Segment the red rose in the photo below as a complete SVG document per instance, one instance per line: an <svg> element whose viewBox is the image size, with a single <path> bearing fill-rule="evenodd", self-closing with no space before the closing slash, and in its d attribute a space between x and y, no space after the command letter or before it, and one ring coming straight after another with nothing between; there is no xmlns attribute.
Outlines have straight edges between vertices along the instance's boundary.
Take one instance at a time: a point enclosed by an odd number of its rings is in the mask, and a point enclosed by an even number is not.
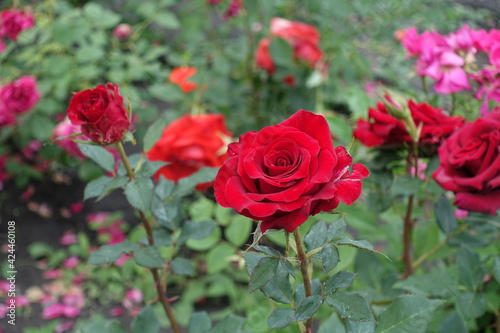
<svg viewBox="0 0 500 333"><path fill-rule="evenodd" d="M34 18L32 14L25 13L24 11L20 10L11 9L2 11L0 15L0 36L4 36L11 40L16 41L18 37L19 33L30 28L34 25Z"/></svg>
<svg viewBox="0 0 500 333"><path fill-rule="evenodd" d="M379 102L375 108L369 108L368 115L368 121L363 119L358 119L353 135L365 145L369 147L374 147L388 145L398 145L404 142L412 143L412 139L403 122L395 117L389 114L387 107L383 103ZM416 104L411 98L408 102L408 108L417 128L421 125L421 131L419 139L419 144L437 144L450 135L458 128L464 124L464 118L457 116L448 116L442 112L442 109L434 108L426 103ZM388 100L390 104L403 112L400 106L396 105L388 95Z"/></svg>
<svg viewBox="0 0 500 333"><path fill-rule="evenodd" d="M306 221L309 216L336 208L341 201L347 204L354 202L360 196L362 185L360 180L365 178L369 172L362 164L355 164L352 171L348 170L353 160L343 146L334 148L329 127L324 117L304 110L300 110L280 124L266 127L258 132L249 132L240 136L239 142L230 144L228 148L229 159L223 164L216 177L214 186L216 199L221 206L233 208L239 213L250 218L262 221L261 232L271 229L285 229L290 232Z"/></svg>
<svg viewBox="0 0 500 333"><path fill-rule="evenodd" d="M294 57L306 61L312 67L319 63L323 56L323 52L319 46L320 34L315 27L301 22L296 22L276 17L271 19L271 23L270 27L271 35L282 38L289 43L293 50ZM266 38L260 41L255 53L255 61L258 66L268 71L269 74L273 74L275 70L275 66L269 50L270 39Z"/></svg>
<svg viewBox="0 0 500 333"><path fill-rule="evenodd" d="M185 115L169 124L164 130L162 136L147 153L148 159L154 161L163 161L171 163L161 168L155 175L156 180L161 175L168 179L176 181L192 174L205 166L214 167L222 165L226 159L226 154L221 150L225 145L224 137L231 137L231 133L226 128L224 117L219 114L192 115ZM200 186L197 188L203 190L207 186Z"/></svg>
<svg viewBox="0 0 500 333"><path fill-rule="evenodd" d="M468 123L445 140L438 150L440 162L439 168L433 173L433 177L440 186L446 190L455 192L455 205L461 209L472 211L495 214L500 207L500 108L497 108L484 117Z"/></svg>
<svg viewBox="0 0 500 333"><path fill-rule="evenodd" d="M4 111L5 113L20 114L28 111L37 103L40 98L40 94L38 91L36 80L33 76L24 76L17 80L12 82L11 82L0 88L0 106Z"/></svg>
<svg viewBox="0 0 500 333"><path fill-rule="evenodd" d="M193 67L180 67L172 70L169 76L169 80L173 83L178 85L181 89L183 93L188 93L194 90L198 87L197 83L191 82L187 80L191 77L197 73L197 69Z"/></svg>
<svg viewBox="0 0 500 333"><path fill-rule="evenodd" d="M353 132L353 136L362 142L365 146L372 147L386 145L401 144L408 135L404 125L401 121L389 114L385 105L381 102L377 103L376 108L369 108L368 113L368 121L364 119L358 119L356 126Z"/></svg>
<svg viewBox="0 0 500 333"><path fill-rule="evenodd" d="M119 94L119 86L108 82L106 86L100 85L93 89L86 90L76 93L72 98L66 112L72 124L81 125L82 133L93 141L105 145L120 141L125 133L130 127L130 122L128 113L124 105L123 97Z"/></svg>

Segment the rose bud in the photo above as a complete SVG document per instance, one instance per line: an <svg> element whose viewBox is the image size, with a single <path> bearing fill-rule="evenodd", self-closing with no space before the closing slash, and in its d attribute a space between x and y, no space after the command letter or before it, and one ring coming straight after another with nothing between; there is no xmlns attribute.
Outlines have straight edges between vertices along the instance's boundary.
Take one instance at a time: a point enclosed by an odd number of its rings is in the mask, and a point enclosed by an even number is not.
<svg viewBox="0 0 500 333"><path fill-rule="evenodd" d="M128 113L124 105L123 97L119 94L119 86L108 82L106 86L100 85L95 88L82 91L75 94L70 101L69 106L66 112L72 124L81 125L82 133L94 142L105 145L120 141L122 140L124 134L129 128L131 124Z"/></svg>
<svg viewBox="0 0 500 333"><path fill-rule="evenodd" d="M113 31L113 36L117 39L122 41L128 39L132 33L133 31L133 29L131 25L124 23L122 23L115 27Z"/></svg>

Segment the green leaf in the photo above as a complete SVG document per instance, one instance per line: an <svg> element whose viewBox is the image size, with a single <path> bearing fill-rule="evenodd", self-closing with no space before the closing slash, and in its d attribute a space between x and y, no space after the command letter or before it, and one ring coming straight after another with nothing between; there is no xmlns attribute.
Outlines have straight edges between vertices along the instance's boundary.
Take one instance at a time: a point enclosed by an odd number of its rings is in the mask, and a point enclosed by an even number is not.
<svg viewBox="0 0 500 333"><path fill-rule="evenodd" d="M211 200L204 196L201 196L195 201L190 204L189 208L189 212L191 219L195 222L207 220L211 220L213 216L213 212L215 207L215 201Z"/></svg>
<svg viewBox="0 0 500 333"><path fill-rule="evenodd" d="M280 38L274 38L271 42L269 49L271 56L273 60L278 66L289 67L293 67L293 51L291 46L284 39Z"/></svg>
<svg viewBox="0 0 500 333"><path fill-rule="evenodd" d="M466 324L462 318L457 312L454 312L448 316L443 320L439 326L439 328L438 333L448 333L452 332L455 333L468 333L469 331L466 325Z"/></svg>
<svg viewBox="0 0 500 333"><path fill-rule="evenodd" d="M181 244L188 239L202 239L208 237L212 232L217 225L214 221L208 221L194 222L190 221L185 224L181 234L178 241Z"/></svg>
<svg viewBox="0 0 500 333"><path fill-rule="evenodd" d="M179 201L181 201L176 199L163 202L159 199L157 195L154 195L152 199L151 206L151 212L161 225L171 230L176 228L175 222L179 216L180 212Z"/></svg>
<svg viewBox="0 0 500 333"><path fill-rule="evenodd" d="M150 125L145 134L143 140L143 148L145 152L149 151L160 138L164 130L168 123L168 121L166 118L162 117L157 120L151 125Z"/></svg>
<svg viewBox="0 0 500 333"><path fill-rule="evenodd" d="M277 309L272 312L268 319L268 328L273 329L284 328L288 326L292 321L295 313L294 309L290 308L287 308L283 309Z"/></svg>
<svg viewBox="0 0 500 333"><path fill-rule="evenodd" d="M136 178L145 177L152 177L157 171L163 167L168 164L168 162L160 161L151 161L147 160L142 164L139 170L135 173ZM163 178L165 177L160 177Z"/></svg>
<svg viewBox="0 0 500 333"><path fill-rule="evenodd" d="M125 187L125 195L129 203L135 208L143 212L147 212L150 207L152 199L154 186L153 181L149 178L143 178L132 179Z"/></svg>
<svg viewBox="0 0 500 333"><path fill-rule="evenodd" d="M440 228L445 234L449 234L455 231L458 227L454 213L454 209L449 200L443 195L435 204L435 212L437 221Z"/></svg>
<svg viewBox="0 0 500 333"><path fill-rule="evenodd" d="M347 237L342 237L337 239L332 243L339 245L344 245L351 246L374 253L376 253L382 255L388 259L389 259L386 255L380 252L375 250L372 244L366 240L353 240Z"/></svg>
<svg viewBox="0 0 500 333"><path fill-rule="evenodd" d="M161 256L159 251L157 247L146 246L134 252L134 259L138 265L148 268L163 268L164 260Z"/></svg>
<svg viewBox="0 0 500 333"><path fill-rule="evenodd" d="M346 333L346 331L344 325L339 318L336 313L333 313L326 321L322 322L317 332L318 333L333 333L331 332L340 333ZM368 332L364 332L362 333L366 333Z"/></svg>
<svg viewBox="0 0 500 333"><path fill-rule="evenodd" d="M230 260L228 260L229 257L235 254L235 248L227 244L219 244L214 248L209 251L206 258L207 262L207 270L208 274L213 274L218 272L222 270L230 265Z"/></svg>
<svg viewBox="0 0 500 333"><path fill-rule="evenodd" d="M296 310L293 319L294 322L307 320L307 319L312 317L319 309L323 303L324 299L321 295L315 295L313 296L309 296L302 300L302 301Z"/></svg>
<svg viewBox="0 0 500 333"><path fill-rule="evenodd" d="M92 160L102 168L107 171L114 171L115 161L113 155L108 151L102 147L98 145L87 144L81 143L77 143L77 144L83 155L84 155Z"/></svg>
<svg viewBox="0 0 500 333"><path fill-rule="evenodd" d="M164 11L159 13L155 21L158 25L166 29L176 29L180 27L180 23L176 16L171 12Z"/></svg>
<svg viewBox="0 0 500 333"><path fill-rule="evenodd" d="M107 195L112 191L118 188L120 188L124 186L128 183L129 179L128 177L124 176L117 176L119 177L112 178L110 182L105 183L101 193L97 199L95 200L99 201Z"/></svg>
<svg viewBox="0 0 500 333"><path fill-rule="evenodd" d="M171 246L172 244L172 235L167 229L163 228L160 228L153 230L153 240L155 245L158 246ZM139 240L141 244L145 245L149 245L149 241L147 237L148 236L146 236Z"/></svg>
<svg viewBox="0 0 500 333"><path fill-rule="evenodd" d="M160 177L155 188L154 192L161 200L165 200L169 199L172 195L174 191L175 187L175 182L168 180L164 177Z"/></svg>
<svg viewBox="0 0 500 333"><path fill-rule="evenodd" d="M75 333L94 333L98 332L115 333L125 333L127 332L117 320L99 319L97 320L93 320L87 323L84 323L82 327L75 331Z"/></svg>
<svg viewBox="0 0 500 333"><path fill-rule="evenodd" d="M280 263L283 267L288 273L290 275L294 278L295 278L295 270L292 264L289 260L287 260L284 258L280 258Z"/></svg>
<svg viewBox="0 0 500 333"><path fill-rule="evenodd" d="M278 251L274 249L267 246L259 245L255 245L253 248L256 250L266 254L273 257L279 258L281 257L281 253Z"/></svg>
<svg viewBox="0 0 500 333"><path fill-rule="evenodd" d="M231 221L224 231L225 236L227 240L231 242L234 246L239 247L243 245L248 239L251 232L252 227L253 223L249 218L239 215L234 218Z"/></svg>
<svg viewBox="0 0 500 333"><path fill-rule="evenodd" d="M262 292L268 297L279 303L290 304L293 300L293 290L290 281L289 276L289 272L280 264L276 269L276 274L265 286L261 288Z"/></svg>
<svg viewBox="0 0 500 333"><path fill-rule="evenodd" d="M349 333L374 333L376 328L376 323L371 321L367 322L355 321L346 320L345 322L346 332Z"/></svg>
<svg viewBox="0 0 500 333"><path fill-rule="evenodd" d="M483 281L483 278L486 272L481 262L479 254L475 252L465 245L461 245L455 260L459 270L459 280L467 286L471 290L476 290Z"/></svg>
<svg viewBox="0 0 500 333"><path fill-rule="evenodd" d="M240 332L244 332L243 329L244 324L245 325L246 321L245 319L240 317L233 314L230 314L216 324L214 328L209 332L212 333L225 333Z"/></svg>
<svg viewBox="0 0 500 333"><path fill-rule="evenodd" d="M277 268L279 264L279 260L275 258L265 257L260 259L250 275L249 292L251 293L267 284L274 276L276 272Z"/></svg>
<svg viewBox="0 0 500 333"><path fill-rule="evenodd" d="M36 139L43 141L50 139L55 125L50 119L45 116L35 114L30 120L29 124L31 125L31 133L34 137Z"/></svg>
<svg viewBox="0 0 500 333"><path fill-rule="evenodd" d="M500 283L500 256L497 256L494 260L492 267L492 274L498 283Z"/></svg>
<svg viewBox="0 0 500 333"><path fill-rule="evenodd" d="M336 291L332 296L328 296L326 299L327 304L332 307L335 307L342 318L347 319L353 321L375 321L370 307L366 299L362 296L358 294L355 294L342 291Z"/></svg>
<svg viewBox="0 0 500 333"><path fill-rule="evenodd" d="M454 295L459 286L454 275L456 275L450 269L440 270L435 269L425 274L411 276L405 279L396 282L393 287L395 288L404 290L420 296L446 298L450 297Z"/></svg>
<svg viewBox="0 0 500 333"><path fill-rule="evenodd" d="M182 178L179 180L175 189L175 195L183 197L191 193L195 189L196 185L213 181L219 169L218 167L203 167L197 172L188 177Z"/></svg>
<svg viewBox="0 0 500 333"><path fill-rule="evenodd" d="M93 197L97 197L102 195L105 191L105 186L113 180L113 178L103 175L99 177L88 182L84 190L84 200L86 200Z"/></svg>
<svg viewBox="0 0 500 333"><path fill-rule="evenodd" d="M294 304L300 304L305 298L306 297L305 292L305 288L303 283L301 283L296 289L294 295ZM321 292L321 283L319 279L313 279L311 282L312 294L315 295L319 295Z"/></svg>
<svg viewBox="0 0 500 333"><path fill-rule="evenodd" d="M411 333L423 333L427 332L427 327L433 318L435 311L443 302L439 300L430 300L424 297L408 295L403 295L398 298L381 313L378 319L379 325L376 331L378 333L385 333L389 332L394 333L406 332Z"/></svg>
<svg viewBox="0 0 500 333"><path fill-rule="evenodd" d="M323 221L319 221L313 225L309 231L304 238L304 242L308 251L311 251L318 248L322 247L325 243L327 239L327 226Z"/></svg>
<svg viewBox="0 0 500 333"><path fill-rule="evenodd" d="M323 293L325 294L329 294L334 293L337 289L342 288L346 288L350 286L354 280L357 274L352 273L347 271L340 271L327 280L324 285L323 289Z"/></svg>
<svg viewBox="0 0 500 333"><path fill-rule="evenodd" d="M188 329L188 333L205 333L209 331L211 327L211 320L208 314L204 311L200 312L196 312L192 314L189 323Z"/></svg>
<svg viewBox="0 0 500 333"><path fill-rule="evenodd" d="M243 252L243 257L245 261L245 265L247 270L248 275L251 275L252 272L262 258L267 258L264 256L256 253L248 252Z"/></svg>
<svg viewBox="0 0 500 333"><path fill-rule="evenodd" d="M151 304L148 304L143 308L133 320L131 325L132 333L139 333L150 332L152 333L159 332L160 328L160 323L154 312Z"/></svg>
<svg viewBox="0 0 500 333"><path fill-rule="evenodd" d="M328 225L327 236L327 241L331 241L336 238L340 236L346 232L346 224L343 218L341 218L337 220Z"/></svg>
<svg viewBox="0 0 500 333"><path fill-rule="evenodd" d="M486 310L487 304L487 299L485 293L476 293L468 291L462 293L458 296L456 301L457 307L461 314L463 318L468 319L478 318L484 314Z"/></svg>
<svg viewBox="0 0 500 333"><path fill-rule="evenodd" d="M92 22L97 26L105 28L111 28L117 25L120 21L120 15L117 14L105 8L99 4L94 2L88 2L84 7L83 11L85 16Z"/></svg>
<svg viewBox="0 0 500 333"><path fill-rule="evenodd" d="M326 244L321 252L321 257L323 270L326 272L330 271L336 267L340 260L340 256L337 248L334 246L330 244Z"/></svg>
<svg viewBox="0 0 500 333"><path fill-rule="evenodd" d="M123 242L118 244L110 245L104 245L98 250L91 252L88 262L89 265L110 264L116 261L123 253L127 253L138 250L139 246L128 241Z"/></svg>
<svg viewBox="0 0 500 333"><path fill-rule="evenodd" d="M182 275L192 275L194 270L193 263L189 260L184 258L178 257L177 257L172 260L171 264L172 270L173 270L175 274Z"/></svg>
<svg viewBox="0 0 500 333"><path fill-rule="evenodd" d="M408 196L416 194L421 187L424 182L420 178L416 178L404 175L402 176L396 177L393 183L392 190L392 196Z"/></svg>
<svg viewBox="0 0 500 333"><path fill-rule="evenodd" d="M91 28L89 23L85 20L81 18L71 18L63 17L54 21L52 28L52 34L55 42L59 43L66 47L70 47L73 43L82 39L89 33Z"/></svg>

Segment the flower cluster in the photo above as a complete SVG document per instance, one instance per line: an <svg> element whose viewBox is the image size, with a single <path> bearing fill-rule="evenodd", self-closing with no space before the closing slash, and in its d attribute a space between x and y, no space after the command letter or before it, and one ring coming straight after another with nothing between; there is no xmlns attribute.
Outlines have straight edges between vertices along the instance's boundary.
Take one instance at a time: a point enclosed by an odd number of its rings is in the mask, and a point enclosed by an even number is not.
<svg viewBox="0 0 500 333"><path fill-rule="evenodd" d="M34 16L30 12L22 10L12 9L4 10L0 13L0 53L4 51L6 47L5 39L12 41L17 41L19 34L23 31L29 29L34 26Z"/></svg>
<svg viewBox="0 0 500 333"><path fill-rule="evenodd" d="M434 90L440 94L449 94L472 89L471 81L476 82L478 87L475 92L475 98L483 100L481 111L482 116L488 112L490 99L500 103L500 30L494 29L487 31L483 29L473 30L468 25L464 25L455 32L446 35L442 35L435 31L425 31L418 35L416 28L410 28L406 30L401 38L402 45L406 49L408 57L417 57L416 66L416 74L422 77L429 77L435 81ZM482 52L489 60L488 64L479 70L474 70L478 65L476 58Z"/></svg>
<svg viewBox="0 0 500 333"><path fill-rule="evenodd" d="M449 116L444 113L442 109L433 107L425 103L416 103L410 98L407 103L407 108L404 108L398 104L387 94L385 103L379 102L375 108L369 108L368 113L368 120L363 119L359 119L354 130L354 137L361 141L365 146L372 147L399 145L406 143L411 144L414 140L412 136L409 132L408 125L400 118L406 113L414 124L414 128L420 128L418 143L421 145L435 145L440 143L444 138L449 136L459 127L463 125L464 121L463 117L457 116Z"/></svg>
<svg viewBox="0 0 500 333"><path fill-rule="evenodd" d="M255 53L255 61L258 66L266 70L269 74L273 74L276 70L276 66L270 52L270 46L273 37L278 37L284 39L292 48L295 59L305 61L311 68L321 63L323 56L323 52L319 45L320 39L320 33L314 26L299 22L291 21L281 18L276 17L271 19L270 27L271 37L264 38L259 43Z"/></svg>

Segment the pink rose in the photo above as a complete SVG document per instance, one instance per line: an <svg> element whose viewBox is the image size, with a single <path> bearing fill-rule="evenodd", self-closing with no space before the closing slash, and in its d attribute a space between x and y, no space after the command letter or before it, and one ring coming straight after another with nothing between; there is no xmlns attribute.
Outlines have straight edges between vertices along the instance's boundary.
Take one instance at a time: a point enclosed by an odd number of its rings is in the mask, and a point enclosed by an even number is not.
<svg viewBox="0 0 500 333"><path fill-rule="evenodd" d="M2 112L8 112L18 114L28 111L37 103L40 98L40 94L38 91L35 77L31 76L24 76L13 82L7 84L0 89L0 109L6 109Z"/></svg>
<svg viewBox="0 0 500 333"><path fill-rule="evenodd" d="M34 16L21 10L11 9L9 10L5 10L0 13L0 36L4 36L9 39L15 41L17 40L19 33L30 28L34 26Z"/></svg>

